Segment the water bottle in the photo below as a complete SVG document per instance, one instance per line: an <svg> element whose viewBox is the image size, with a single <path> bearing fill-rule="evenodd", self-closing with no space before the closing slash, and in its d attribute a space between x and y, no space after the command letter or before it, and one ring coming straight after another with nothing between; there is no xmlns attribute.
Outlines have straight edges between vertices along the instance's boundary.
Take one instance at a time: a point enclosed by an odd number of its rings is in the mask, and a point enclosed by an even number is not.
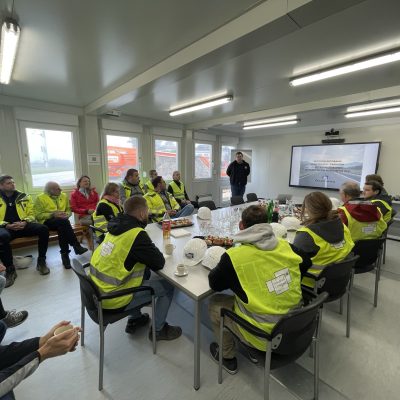
<svg viewBox="0 0 400 400"><path fill-rule="evenodd" d="M166 211L163 217L162 223L163 239L165 240L170 238L171 224L171 219L169 214Z"/></svg>

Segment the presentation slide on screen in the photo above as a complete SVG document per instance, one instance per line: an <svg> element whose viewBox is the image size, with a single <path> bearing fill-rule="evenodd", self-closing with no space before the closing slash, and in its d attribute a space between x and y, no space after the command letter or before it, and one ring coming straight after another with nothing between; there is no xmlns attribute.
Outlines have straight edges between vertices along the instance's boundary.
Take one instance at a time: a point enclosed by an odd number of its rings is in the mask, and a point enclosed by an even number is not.
<svg viewBox="0 0 400 400"><path fill-rule="evenodd" d="M365 176L369 174L375 173L379 152L379 143L365 143L361 144L330 145L310 146L292 146L292 159L290 181L290 186L298 186L319 188L326 189L339 189L342 184L347 181L354 181L358 183L362 186L365 180Z"/></svg>

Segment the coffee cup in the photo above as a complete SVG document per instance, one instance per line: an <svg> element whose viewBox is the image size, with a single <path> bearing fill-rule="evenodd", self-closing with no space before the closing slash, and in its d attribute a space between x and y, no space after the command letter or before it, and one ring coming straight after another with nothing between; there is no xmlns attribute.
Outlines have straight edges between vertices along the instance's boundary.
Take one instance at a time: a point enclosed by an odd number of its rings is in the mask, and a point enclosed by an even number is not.
<svg viewBox="0 0 400 400"><path fill-rule="evenodd" d="M168 255L172 255L174 250L177 247L174 244L170 243L166 243L164 247L165 251L165 254Z"/></svg>
<svg viewBox="0 0 400 400"><path fill-rule="evenodd" d="M182 275L186 274L187 271L185 265L183 264L178 264L176 270L176 271L178 275Z"/></svg>
<svg viewBox="0 0 400 400"><path fill-rule="evenodd" d="M54 332L54 336L55 336L69 330L73 329L73 325L71 324L67 324L69 325L63 325L57 328Z"/></svg>

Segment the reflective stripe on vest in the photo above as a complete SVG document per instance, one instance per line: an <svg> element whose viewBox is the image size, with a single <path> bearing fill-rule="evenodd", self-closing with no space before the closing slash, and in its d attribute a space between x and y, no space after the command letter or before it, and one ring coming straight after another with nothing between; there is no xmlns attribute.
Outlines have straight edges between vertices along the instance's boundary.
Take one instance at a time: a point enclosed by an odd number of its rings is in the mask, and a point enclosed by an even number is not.
<svg viewBox="0 0 400 400"><path fill-rule="evenodd" d="M392 219L392 208L386 201L379 199L373 199L375 200L370 200L372 204L373 203L381 203L387 211L386 212L382 212L384 221L387 223Z"/></svg>
<svg viewBox="0 0 400 400"><path fill-rule="evenodd" d="M171 181L173 182L170 182L170 187L171 185L173 192L173 197L174 195L175 199L184 200L185 198L185 188L183 183L181 181L180 183L180 187L177 185L175 181Z"/></svg>
<svg viewBox="0 0 400 400"><path fill-rule="evenodd" d="M384 220L381 212L379 208L377 207L380 217L379 221L363 222L359 221L354 218L349 212L346 207L347 206L343 206L338 208L343 211L346 216L347 220L347 226L349 229L353 242L360 240L364 240L373 239L379 238L386 229L387 228L387 224Z"/></svg>
<svg viewBox="0 0 400 400"><path fill-rule="evenodd" d="M276 248L272 250L262 250L250 244L245 244L227 251L239 280L241 286L246 294L248 300L247 304L241 301L239 297L235 296L234 312L253 325L266 332L270 333L277 322L292 309L298 306L302 298L300 282L300 272L299 265L302 261L301 257L294 253L290 246L285 240L279 239ZM246 341L254 347L262 351L266 351L266 341L254 336L238 326L239 330Z"/></svg>
<svg viewBox="0 0 400 400"><path fill-rule="evenodd" d="M137 262L129 272L125 267L125 261L138 234L144 230L141 228L133 228L117 236L107 233L102 244L97 247L94 252L91 259L90 276L93 281L102 293L107 293L129 288L137 287L141 285L145 268L145 265ZM131 302L133 295L126 295L119 298L103 300L101 305L106 309L115 309L123 307Z"/></svg>
<svg viewBox="0 0 400 400"><path fill-rule="evenodd" d="M99 229L101 229L107 232L107 228L108 222L104 215L97 215L97 208L96 211L92 214L93 222L94 226ZM110 206L113 212L114 216L117 216L123 210L121 210L113 203L105 199L103 199L99 201L98 205L102 203L107 205ZM101 236L103 234L97 231L95 232L97 236Z"/></svg>

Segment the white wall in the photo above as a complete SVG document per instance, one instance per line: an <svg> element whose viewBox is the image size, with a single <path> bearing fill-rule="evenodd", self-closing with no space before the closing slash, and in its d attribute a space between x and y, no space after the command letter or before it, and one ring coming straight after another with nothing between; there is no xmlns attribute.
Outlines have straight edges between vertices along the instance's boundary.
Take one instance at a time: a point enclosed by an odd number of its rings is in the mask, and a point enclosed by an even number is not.
<svg viewBox="0 0 400 400"><path fill-rule="evenodd" d="M278 193L290 193L296 198L301 199L312 190L289 187L289 180L291 149L292 145L320 144L324 136L323 132L298 132L294 133L252 138L241 138L239 148L253 149L253 172L252 176L253 182L247 186L246 192L255 192L260 197L274 198ZM392 194L400 194L400 125L384 125L340 130L340 135L346 139L346 143L359 142L380 141L382 142L378 172L383 178L387 191ZM330 196L338 196L333 190L324 192Z"/></svg>

